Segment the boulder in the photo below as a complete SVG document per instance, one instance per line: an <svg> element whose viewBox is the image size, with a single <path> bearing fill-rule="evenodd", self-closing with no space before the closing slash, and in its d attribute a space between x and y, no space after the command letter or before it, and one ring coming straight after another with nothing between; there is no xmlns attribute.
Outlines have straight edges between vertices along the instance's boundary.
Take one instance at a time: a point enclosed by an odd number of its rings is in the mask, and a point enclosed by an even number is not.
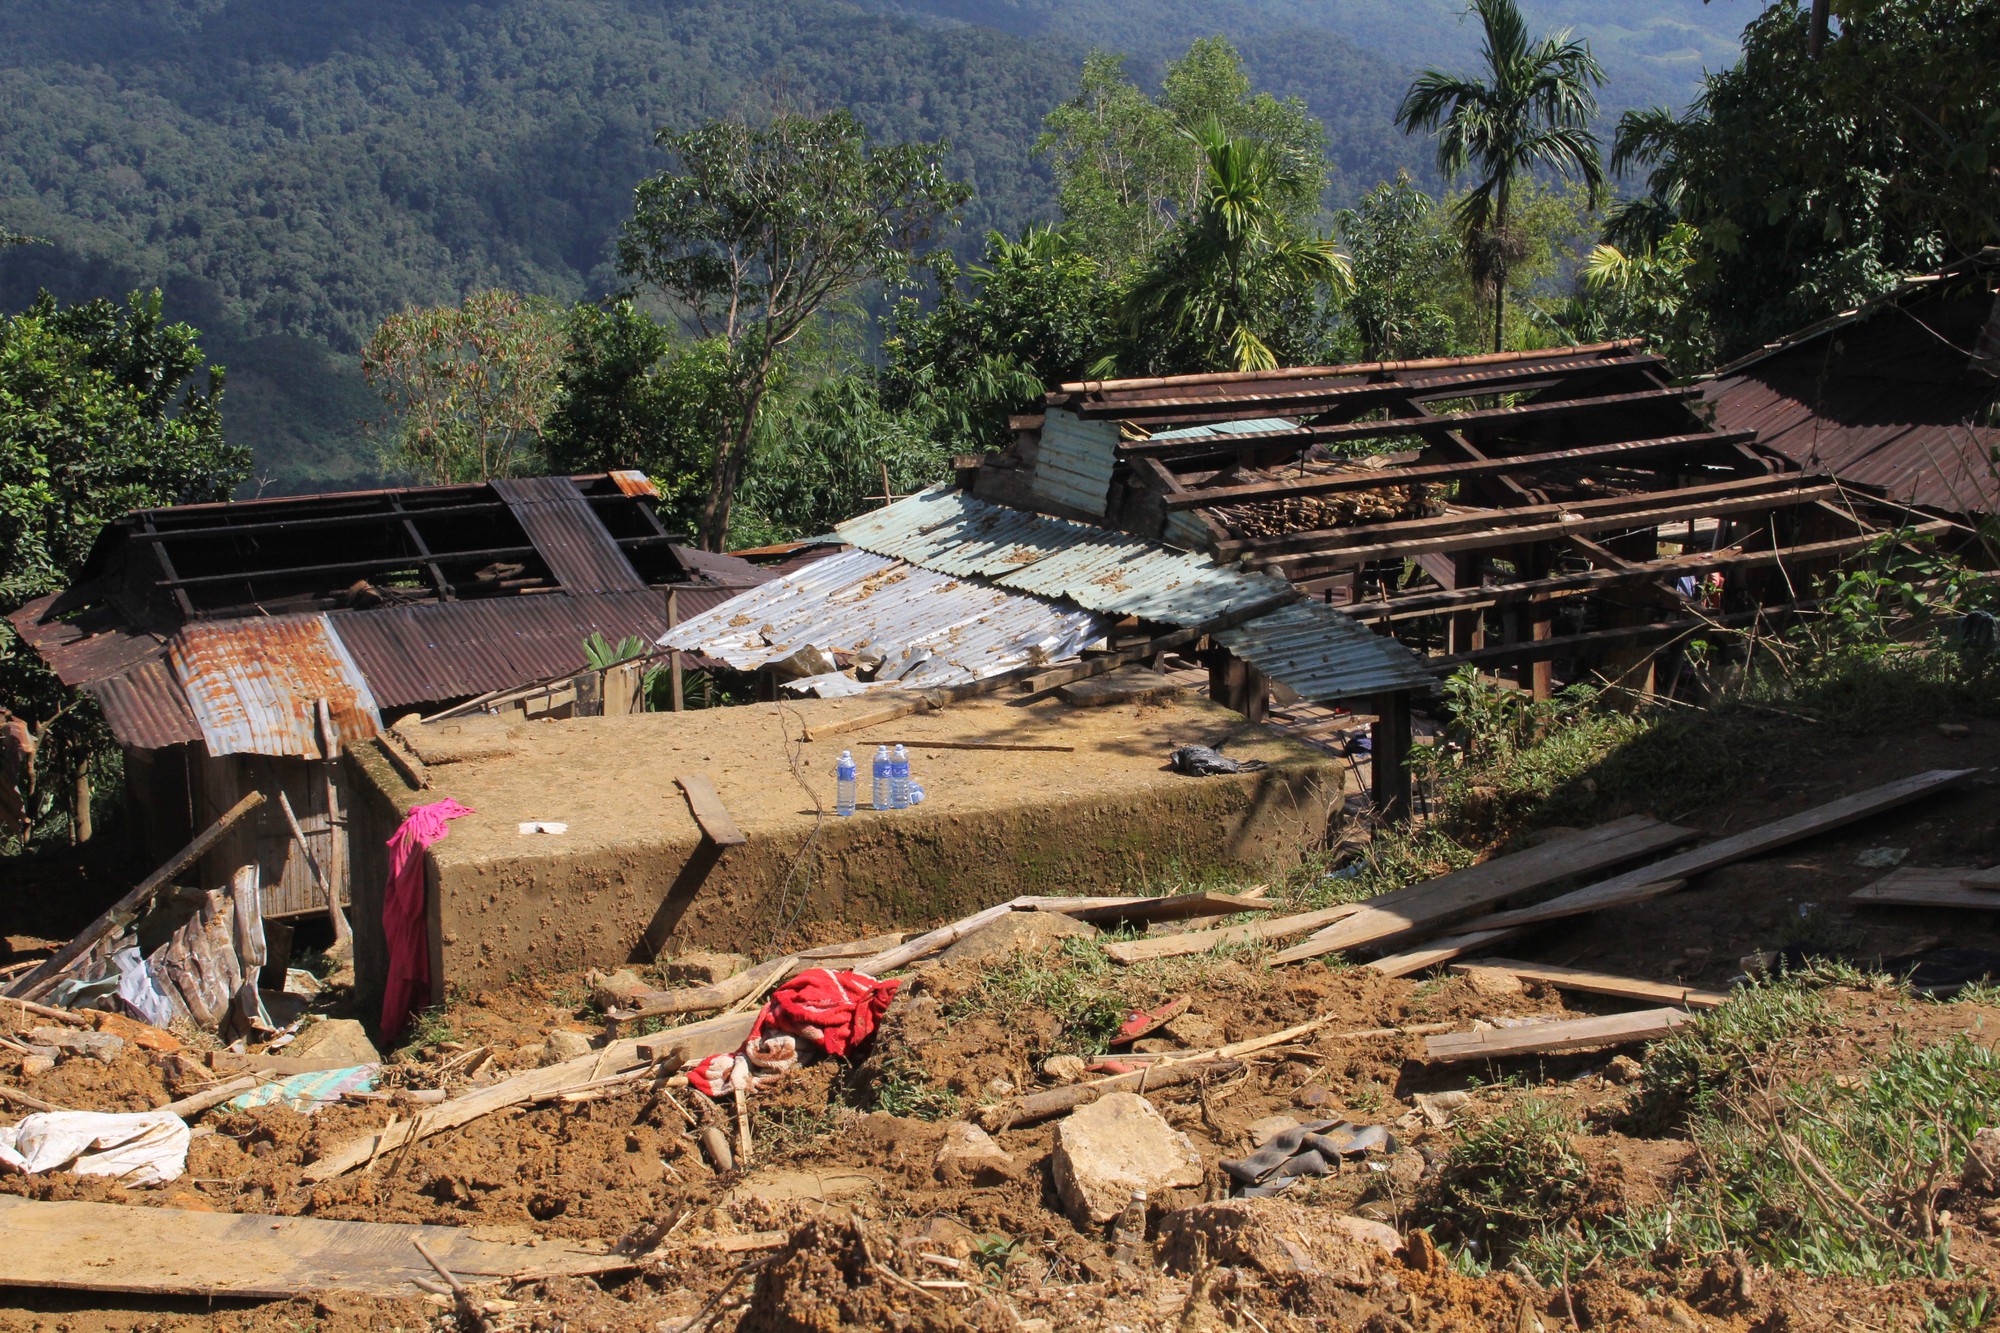
<svg viewBox="0 0 2000 1333"><path fill-rule="evenodd" d="M934 1169L937 1177L947 1185L966 1187L998 1184L1017 1175L1014 1160L986 1131L968 1122L957 1122L949 1127L935 1158Z"/></svg>
<svg viewBox="0 0 2000 1333"><path fill-rule="evenodd" d="M1060 913L1041 911L1014 911L953 944L940 955L940 962L949 967L982 969L1000 964L1019 954L1055 947L1064 937L1095 938L1100 933L1095 927Z"/></svg>
<svg viewBox="0 0 2000 1333"><path fill-rule="evenodd" d="M544 1066L549 1066L590 1054L593 1049L588 1035L580 1032L558 1029L547 1034L542 1045L540 1063Z"/></svg>
<svg viewBox="0 0 2000 1333"><path fill-rule="evenodd" d="M323 1019L304 1028L297 1037L282 1053L287 1057L317 1061L340 1061L353 1065L381 1063L382 1058L360 1021L351 1019Z"/></svg>
<svg viewBox="0 0 2000 1333"><path fill-rule="evenodd" d="M1120 1213L1138 1190L1157 1200L1171 1189L1199 1186L1203 1177L1201 1160L1187 1136L1174 1129L1150 1103L1137 1094L1116 1091L1074 1111L1057 1126L1053 1178L1065 1211L1079 1227L1102 1226Z"/></svg>
<svg viewBox="0 0 2000 1333"><path fill-rule="evenodd" d="M657 969L663 981L670 984L713 985L747 970L751 965L751 960L743 954L712 952L690 952L677 955L658 964Z"/></svg>
<svg viewBox="0 0 2000 1333"><path fill-rule="evenodd" d="M1391 1227L1274 1197L1210 1202L1167 1213L1158 1226L1158 1258L1171 1270L1187 1274L1204 1262L1249 1270L1267 1276L1329 1277L1345 1286L1366 1287L1373 1281L1380 1258L1394 1253L1401 1240Z"/></svg>

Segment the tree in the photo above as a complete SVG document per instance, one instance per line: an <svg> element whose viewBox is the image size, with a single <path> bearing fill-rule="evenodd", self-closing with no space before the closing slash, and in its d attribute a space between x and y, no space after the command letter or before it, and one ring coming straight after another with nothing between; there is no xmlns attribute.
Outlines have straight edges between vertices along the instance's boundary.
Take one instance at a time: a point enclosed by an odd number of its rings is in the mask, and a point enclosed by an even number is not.
<svg viewBox="0 0 2000 1333"><path fill-rule="evenodd" d="M248 452L225 441L220 414L223 369L205 364L194 328L164 321L162 297L156 292L132 294L123 307L103 299L64 308L44 293L21 314L0 319L0 572L0 611L11 612L33 597L63 588L77 579L100 530L107 522L135 509L225 499L249 474ZM40 727L38 767L58 778L41 789L76 791L92 757L110 743L95 709L61 682L0 620L0 705Z"/></svg>
<svg viewBox="0 0 2000 1333"><path fill-rule="evenodd" d="M2000 241L2000 7L1991 0L1848 0L1837 8L1841 26L1814 56L1812 16L1802 0L1779 0L1747 26L1740 63L1708 77L1701 97L1684 115L1656 109L1625 114L1614 137L1613 170L1645 170L1644 193L1614 213L1605 239L1636 259L1682 222L1695 228L1696 301L1707 309L1720 356L1734 355L1835 311L1850 308L1915 272Z"/></svg>
<svg viewBox="0 0 2000 1333"><path fill-rule="evenodd" d="M1665 359L1675 374L1687 377L1714 365L1714 345L1707 311L1697 298L1699 273L1706 262L1700 250L1698 232L1685 222L1674 224L1647 249L1629 254L1608 243L1594 248L1584 268L1584 294L1600 323L1598 331L1609 337L1640 336Z"/></svg>
<svg viewBox="0 0 2000 1333"><path fill-rule="evenodd" d="M657 142L675 155L679 165L640 183L634 214L618 241L621 268L677 303L701 334L726 348L731 401L728 421L718 435L697 538L707 549L722 549L763 404L784 349L825 309L871 279L895 283L905 278L914 252L970 197L969 188L948 178L940 162L944 144L917 143L871 148L864 126L844 110L817 117L781 116L762 128L724 119L679 136L662 130Z"/></svg>
<svg viewBox="0 0 2000 1333"><path fill-rule="evenodd" d="M1494 351L1503 347L1507 276L1515 242L1509 231L1511 198L1517 177L1541 167L1581 178L1595 194L1603 179L1598 138L1588 126L1597 113L1595 90L1605 79L1587 44L1572 40L1566 30L1532 41L1515 0L1472 0L1483 30L1483 79L1427 70L1413 82L1396 115L1402 129L1437 132L1437 166L1449 181L1475 170L1479 178L1457 208L1468 261L1475 282L1492 296Z"/></svg>
<svg viewBox="0 0 2000 1333"><path fill-rule="evenodd" d="M1346 304L1346 315L1359 343L1354 353L1362 360L1412 359L1450 355L1458 339L1449 303L1463 276L1456 246L1442 225L1436 201L1416 186L1407 173L1399 173L1395 181L1378 184L1352 208L1338 212L1334 221L1353 265L1354 289Z"/></svg>
<svg viewBox="0 0 2000 1333"><path fill-rule="evenodd" d="M886 407L926 417L939 440L999 449L1010 441L1007 416L1032 409L1048 385L1079 379L1121 337L1117 318L1124 285L1062 229L1030 226L1017 240L992 231L986 236L985 263L970 267L971 291L961 290L959 265L946 254L932 260L939 297L928 310L912 297L898 303L883 347L886 363L881 378L881 398Z"/></svg>
<svg viewBox="0 0 2000 1333"><path fill-rule="evenodd" d="M1200 150L1205 173L1195 208L1158 249L1127 294L1121 314L1133 346L1165 344L1168 358L1184 370L1256 370L1276 367L1284 328L1295 322L1299 304L1313 305L1315 295L1342 296L1353 287L1350 265L1328 237L1296 228L1283 208L1299 167L1262 141L1232 137L1213 116L1190 135Z"/></svg>
<svg viewBox="0 0 2000 1333"><path fill-rule="evenodd" d="M384 320L363 351L363 371L396 418L394 440L387 455L391 466L429 483L478 482L533 473L542 466L540 439L544 420L552 405L564 342L561 310L552 301L505 291L481 291L452 306L409 308Z"/></svg>
<svg viewBox="0 0 2000 1333"><path fill-rule="evenodd" d="M1183 217L1194 210L1205 187L1208 168L1196 132L1212 119L1229 135L1261 142L1282 167L1274 173L1272 206L1301 226L1319 213L1326 177L1326 131L1299 99L1253 94L1239 54L1223 37L1201 39L1167 69L1157 102L1124 75L1123 58L1096 51L1085 59L1079 94L1048 113L1034 151L1047 155L1055 172L1066 231L1078 248L1118 274L1140 265Z"/></svg>
<svg viewBox="0 0 2000 1333"><path fill-rule="evenodd" d="M727 349L719 340L691 341L625 300L605 306L578 304L566 318L567 343L558 374L555 404L544 425L544 445L549 465L555 471L576 472L632 468L646 472L660 493L658 507L664 520L683 532L694 532L711 475L715 442L728 428L731 398Z"/></svg>

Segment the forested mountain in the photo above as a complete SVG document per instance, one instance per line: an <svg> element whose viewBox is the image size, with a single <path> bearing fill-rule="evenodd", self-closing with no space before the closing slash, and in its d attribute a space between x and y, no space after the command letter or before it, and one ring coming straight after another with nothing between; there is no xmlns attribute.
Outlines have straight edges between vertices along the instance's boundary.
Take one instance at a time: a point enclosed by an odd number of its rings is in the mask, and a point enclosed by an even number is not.
<svg viewBox="0 0 2000 1333"><path fill-rule="evenodd" d="M971 254L987 227L1009 230L1053 212L1049 173L1030 151L1045 112L1073 91L1083 55L1094 45L1129 51L1142 80L1204 32L1229 33L1260 88L1301 96L1328 127L1334 204L1406 165L1423 173L1429 153L1391 128L1392 111L1415 63L1459 59L1470 43L1450 0L1211 0L1182 4L1033 0L776 0L753 6L716 0L425 0L0 0L0 225L48 239L0 255L0 309L20 309L40 285L72 299L161 284L170 315L202 326L210 356L231 368L226 420L232 437L256 448L259 475L284 488L361 480L371 465L356 424L376 411L352 354L386 312L492 284L571 300L615 287L609 245L640 177L661 165L653 129L774 107L851 107L881 140L948 137L956 174L976 189L957 248ZM1748 0L1620 0L1587 8L1578 0L1545 0L1530 11L1600 37L1612 76L1606 107L1688 95L1702 64L1725 60Z"/></svg>

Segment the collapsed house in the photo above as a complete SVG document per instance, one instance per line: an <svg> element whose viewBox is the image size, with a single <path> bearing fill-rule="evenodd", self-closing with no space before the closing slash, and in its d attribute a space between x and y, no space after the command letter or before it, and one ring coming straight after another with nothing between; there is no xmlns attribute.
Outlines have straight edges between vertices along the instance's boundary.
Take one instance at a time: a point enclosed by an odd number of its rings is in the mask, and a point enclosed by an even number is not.
<svg viewBox="0 0 2000 1333"><path fill-rule="evenodd" d="M182 506L134 513L104 529L75 587L26 603L10 621L64 682L93 696L122 751L137 850L156 863L252 790L284 796L303 834L303 845L280 818L245 823L202 861L201 877L217 883L244 864L260 867L265 915L279 919L321 910L314 870L338 886L363 873L376 874L390 825L377 829L355 805L351 773L339 756L395 716L476 702L530 716L630 710L636 675L587 673L586 639L651 641L681 617L697 615L772 575L744 561L690 550L661 526L650 482L631 472Z"/></svg>
<svg viewBox="0 0 2000 1333"><path fill-rule="evenodd" d="M1701 391L1721 430L1754 433L1757 446L1775 451L1808 472L1831 472L1849 482L1878 488L1894 500L1954 514L1991 515L2000 509L2000 248L1990 248L1938 271L1913 278L1870 302L1804 329L1720 368Z"/></svg>
<svg viewBox="0 0 2000 1333"><path fill-rule="evenodd" d="M1375 627L1423 653L1438 672L1462 665L1508 673L1541 698L1559 681L1603 680L1645 693L1660 687L1654 664L1660 649L1706 631L1772 624L1813 605L1815 579L1888 533L1964 534L1950 513L1899 499L1886 487L1806 468L1747 429L1715 424L1702 388L1671 385L1664 363L1634 340L1588 346L1418 361L1066 384L1046 396L1043 414L1015 419L1017 442L1005 453L967 462L960 476L975 496L1171 544L1283 582L1350 621Z"/></svg>

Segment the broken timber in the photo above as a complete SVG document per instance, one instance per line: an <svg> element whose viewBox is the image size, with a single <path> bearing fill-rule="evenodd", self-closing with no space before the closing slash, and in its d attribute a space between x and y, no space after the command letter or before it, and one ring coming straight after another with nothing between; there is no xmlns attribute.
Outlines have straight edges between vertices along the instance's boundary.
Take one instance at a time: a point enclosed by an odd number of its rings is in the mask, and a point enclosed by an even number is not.
<svg viewBox="0 0 2000 1333"><path fill-rule="evenodd" d="M1441 1063L1536 1054L1547 1054L1654 1039L1693 1019L1688 1011L1676 1008L1661 1008L1625 1014L1574 1019L1437 1036L1426 1040L1426 1058Z"/></svg>
<svg viewBox="0 0 2000 1333"><path fill-rule="evenodd" d="M1254 943L1291 936L1329 925L1361 910L1361 904L1343 904L1324 909L1235 926L1115 943L1105 947L1106 955L1121 963L1130 964L1152 959L1201 953L1223 945Z"/></svg>
<svg viewBox="0 0 2000 1333"><path fill-rule="evenodd" d="M316 1290L340 1290L389 1297L416 1295L413 1281L432 1272L411 1247L419 1239L458 1277L474 1282L602 1273L635 1267L632 1257L583 1251L563 1241L545 1240L533 1246L478 1240L452 1227L211 1212L0 1196L0 1286L167 1295L285 1299Z"/></svg>
<svg viewBox="0 0 2000 1333"><path fill-rule="evenodd" d="M1472 962L1452 964L1452 971L1463 973L1478 970L1501 972L1522 980L1546 983L1561 989L1694 1009L1710 1009L1722 1005L1730 998L1725 994L1679 985L1618 976L1559 966L1518 961L1504 958L1482 958Z"/></svg>
<svg viewBox="0 0 2000 1333"><path fill-rule="evenodd" d="M1356 904L1359 910L1317 932L1310 939L1271 958L1275 965L1362 946L1417 929L1442 927L1466 919L1508 897L1668 849L1698 837L1696 831L1642 816L1635 816L1552 840L1539 846L1504 856Z"/></svg>
<svg viewBox="0 0 2000 1333"><path fill-rule="evenodd" d="M1850 897L1851 902L1868 905L1895 905L2000 910L2000 893L1991 888L1969 887L1969 876L1974 873L1964 868L1933 868L1901 867L1874 883L1855 891Z"/></svg>
<svg viewBox="0 0 2000 1333"><path fill-rule="evenodd" d="M722 802L711 781L705 774L678 775L674 780L685 796L691 812L707 840L719 849L743 845L749 841L738 827Z"/></svg>

